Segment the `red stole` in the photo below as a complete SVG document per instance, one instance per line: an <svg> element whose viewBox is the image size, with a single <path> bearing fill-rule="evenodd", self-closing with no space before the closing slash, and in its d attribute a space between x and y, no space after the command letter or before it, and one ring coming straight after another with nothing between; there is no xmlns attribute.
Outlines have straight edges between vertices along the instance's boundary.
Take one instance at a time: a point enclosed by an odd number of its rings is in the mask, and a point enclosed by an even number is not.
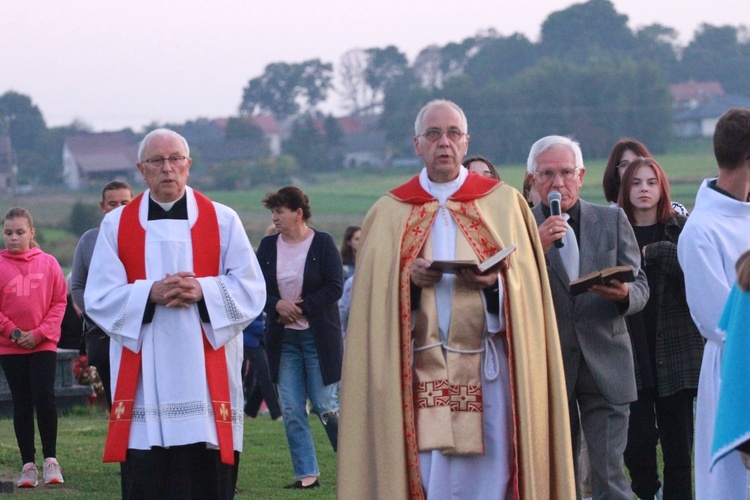
<svg viewBox="0 0 750 500"><path fill-rule="evenodd" d="M141 365L141 352L135 352L123 347L103 458L104 462L125 462L137 383ZM212 349L202 328L207 381L212 404L222 463L234 465L234 455L231 404L225 350L223 346L218 349ZM193 270L196 277L215 276L219 275L220 251L220 235L218 221L213 203L201 193L194 191L199 216L191 229L193 257ZM146 279L145 246L146 233L139 219L139 208L141 203L148 203L141 194L123 209L118 230L118 253L127 273L128 283L141 279Z"/></svg>

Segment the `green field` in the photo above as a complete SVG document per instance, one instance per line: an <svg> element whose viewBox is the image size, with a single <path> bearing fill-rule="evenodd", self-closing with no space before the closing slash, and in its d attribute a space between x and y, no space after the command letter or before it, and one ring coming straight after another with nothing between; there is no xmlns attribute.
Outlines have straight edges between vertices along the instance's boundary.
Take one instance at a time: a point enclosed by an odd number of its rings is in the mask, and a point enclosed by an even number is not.
<svg viewBox="0 0 750 500"><path fill-rule="evenodd" d="M416 171L404 169L382 170L350 170L318 174L295 182L310 197L313 214L310 225L333 235L336 241L340 241L347 225L359 225L370 207L383 194L407 180ZM67 230L71 210L76 201L93 204L99 201L100 191L92 190L72 193L58 189L49 191L38 190L13 200L9 195L3 195L0 209L4 212L13 205L19 205L29 209L34 217L40 241L44 250L55 255L66 270L70 267L77 238ZM697 190L703 178L716 175L716 166L709 146L704 144L694 150L655 156L668 174L672 189L672 199L692 209ZM234 208L239 214L254 246L258 244L270 222L270 213L260 203L265 194L281 187L268 185L242 191L206 193L213 199ZM586 160L586 172L581 197L595 203L605 203L601 182L606 159ZM526 165L499 165L500 173L504 181L521 190Z"/></svg>
<svg viewBox="0 0 750 500"><path fill-rule="evenodd" d="M321 475L321 488L305 491L283 490L284 485L295 482L283 425L266 417L245 420L243 452L241 456L238 479L239 498L335 498L336 459L319 420L312 414L310 422L314 437ZM63 487L46 488L42 485L34 489L18 490L18 492L46 497L53 496L87 499L111 499L120 497L119 465L100 462L107 428L106 414L101 409L80 407L73 409L71 414L59 418L57 457L62 467L66 483ZM20 474L21 461L14 434L12 420L5 418L0 420L0 478L17 480ZM37 467L41 465L41 444L37 434Z"/></svg>

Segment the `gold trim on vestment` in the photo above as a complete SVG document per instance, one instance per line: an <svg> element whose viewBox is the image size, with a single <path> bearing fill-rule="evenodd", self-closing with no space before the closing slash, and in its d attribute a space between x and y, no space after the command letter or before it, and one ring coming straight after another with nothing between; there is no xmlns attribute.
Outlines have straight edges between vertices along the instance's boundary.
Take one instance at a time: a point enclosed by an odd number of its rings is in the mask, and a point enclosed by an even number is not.
<svg viewBox="0 0 750 500"><path fill-rule="evenodd" d="M458 276L453 283L450 326L444 349L439 330L435 287L426 287L422 289L419 309L412 312L415 326L413 331L414 353L413 375L415 386L414 396L418 447L420 451L439 450L448 455L475 455L484 453L481 361L485 323L485 310L480 291L471 289ZM425 405L419 398L425 394L419 390L426 381L443 387L444 383L448 384L448 405ZM472 246L461 231L457 231L455 257L460 260L477 258ZM429 260L433 258L431 238L427 238L420 255Z"/></svg>

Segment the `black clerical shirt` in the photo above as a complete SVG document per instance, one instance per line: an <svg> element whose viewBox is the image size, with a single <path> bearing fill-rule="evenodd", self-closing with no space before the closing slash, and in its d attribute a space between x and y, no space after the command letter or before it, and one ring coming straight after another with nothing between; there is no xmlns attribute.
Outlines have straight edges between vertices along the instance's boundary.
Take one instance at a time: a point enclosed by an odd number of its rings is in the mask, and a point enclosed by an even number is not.
<svg viewBox="0 0 750 500"><path fill-rule="evenodd" d="M181 198L174 203L170 210L165 210L149 196L148 221L159 220L188 220L187 203L187 197L184 193ZM145 309L142 324L150 323L153 319L156 304L149 300ZM209 322L210 320L205 301L202 297L197 303L200 317L202 322Z"/></svg>

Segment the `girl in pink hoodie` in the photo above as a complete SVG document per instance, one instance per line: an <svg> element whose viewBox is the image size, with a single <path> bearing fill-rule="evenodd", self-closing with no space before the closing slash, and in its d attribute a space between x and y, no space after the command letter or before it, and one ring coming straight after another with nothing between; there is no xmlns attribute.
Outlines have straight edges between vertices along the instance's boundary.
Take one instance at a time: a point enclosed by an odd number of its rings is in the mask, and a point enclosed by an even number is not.
<svg viewBox="0 0 750 500"><path fill-rule="evenodd" d="M60 266L54 257L41 251L34 239L33 221L29 212L22 208L13 208L6 213L2 221L4 250L0 250L0 362L11 391L13 406L14 428L23 463L21 478L17 483L19 487L35 487L38 483L34 441L34 409L36 411L44 458L44 484L64 483L59 464L56 459L57 415L54 391L57 346L60 336L60 327L66 304L66 285Z"/></svg>

